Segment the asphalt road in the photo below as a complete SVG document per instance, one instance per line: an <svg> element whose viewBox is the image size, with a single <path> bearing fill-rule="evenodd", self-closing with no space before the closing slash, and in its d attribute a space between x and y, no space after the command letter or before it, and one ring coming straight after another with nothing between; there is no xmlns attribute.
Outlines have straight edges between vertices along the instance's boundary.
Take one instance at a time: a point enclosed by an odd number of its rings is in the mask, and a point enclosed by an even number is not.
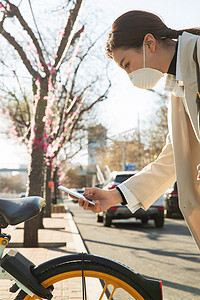
<svg viewBox="0 0 200 300"><path fill-rule="evenodd" d="M73 216L87 248L90 253L112 258L121 262L129 266L141 274L145 276L162 280L163 284L163 292L165 300L200 299L200 258L199 251L194 242L188 230L184 220L180 219L165 219L165 226L161 229L155 228L153 221L146 225L142 225L140 221L131 220L131 221L118 222L110 228L104 227L102 223L96 223L96 215L89 211L85 211L76 204L68 201L67 205Z"/></svg>

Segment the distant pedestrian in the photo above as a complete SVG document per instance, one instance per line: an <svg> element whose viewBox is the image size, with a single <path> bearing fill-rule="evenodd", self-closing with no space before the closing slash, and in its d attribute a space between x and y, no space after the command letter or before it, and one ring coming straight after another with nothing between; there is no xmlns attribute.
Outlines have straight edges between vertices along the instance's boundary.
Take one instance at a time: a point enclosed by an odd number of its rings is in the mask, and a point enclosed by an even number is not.
<svg viewBox="0 0 200 300"><path fill-rule="evenodd" d="M114 22L106 44L106 50L107 56L113 59L120 67L126 71L132 83L137 87L146 89L153 88L160 78L166 73L166 89L170 91L168 112L169 130L165 146L157 159L144 168L134 176L121 184L117 188L107 191L96 188L86 188L85 195L88 199L97 201L95 206L89 206L87 202L79 201L79 205L94 212L100 212L118 203L124 203L134 213L140 206L145 210L177 180L178 186L180 208L191 232L200 249L200 180L200 134L199 126L200 94L200 29L194 29L175 30L167 27L157 15L144 11L136 11L132 10L122 15Z"/></svg>

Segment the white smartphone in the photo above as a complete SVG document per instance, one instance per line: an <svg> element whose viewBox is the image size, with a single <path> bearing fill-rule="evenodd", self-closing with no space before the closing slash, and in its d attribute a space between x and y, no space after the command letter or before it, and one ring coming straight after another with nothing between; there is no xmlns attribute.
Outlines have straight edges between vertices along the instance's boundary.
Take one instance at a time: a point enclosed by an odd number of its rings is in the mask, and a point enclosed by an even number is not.
<svg viewBox="0 0 200 300"><path fill-rule="evenodd" d="M88 200L90 204L95 205L95 203L87 199L81 194L74 191L61 185L59 186L58 187L58 188L66 192L67 193L73 198L76 197L74 198L85 200L83 201L87 201Z"/></svg>

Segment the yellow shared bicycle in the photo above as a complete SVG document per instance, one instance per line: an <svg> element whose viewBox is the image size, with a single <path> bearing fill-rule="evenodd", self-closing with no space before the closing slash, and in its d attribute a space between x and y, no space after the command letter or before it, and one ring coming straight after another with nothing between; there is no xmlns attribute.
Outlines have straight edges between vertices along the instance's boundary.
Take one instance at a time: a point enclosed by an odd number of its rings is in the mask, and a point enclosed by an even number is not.
<svg viewBox="0 0 200 300"><path fill-rule="evenodd" d="M25 197L14 199L0 199L0 279L9 279L13 281L10 290L11 293L16 293L15 299L19 300L40 299L56 299L57 291L60 283L63 284L68 281L75 280L75 285L79 284L82 291L82 299L86 300L91 286L96 281L100 282L101 289L98 298L91 300L115 299L115 295L120 295L126 294L126 299L149 300L162 300L162 283L158 280L147 279L127 266L109 258L83 253L59 257L45 262L38 266L35 265L18 251L13 249L4 255L4 249L8 246L11 236L1 231L9 225L16 225L29 219L38 214L42 209L45 204L44 199L40 197ZM62 299L68 299L67 293ZM117 299L125 299L121 296Z"/></svg>

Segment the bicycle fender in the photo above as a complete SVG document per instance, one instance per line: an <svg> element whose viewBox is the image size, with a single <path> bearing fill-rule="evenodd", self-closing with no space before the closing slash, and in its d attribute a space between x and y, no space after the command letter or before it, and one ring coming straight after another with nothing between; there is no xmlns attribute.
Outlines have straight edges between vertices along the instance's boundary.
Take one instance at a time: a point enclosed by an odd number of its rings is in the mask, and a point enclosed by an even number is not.
<svg viewBox="0 0 200 300"><path fill-rule="evenodd" d="M133 281L137 286L141 288L141 291L145 286L145 290L148 291L149 297L148 299L157 300L162 300L162 296L161 281L147 278L144 277L135 271L131 268L119 262L112 259L90 254L84 253L79 253L74 255L68 255L56 258L43 263L37 267L33 269L33 273L36 277L42 272L47 269L54 268L52 267L57 266L60 264L66 264L72 262L78 262L83 261L86 265L88 261L89 262L93 262L101 264L106 266L112 269L122 273Z"/></svg>

